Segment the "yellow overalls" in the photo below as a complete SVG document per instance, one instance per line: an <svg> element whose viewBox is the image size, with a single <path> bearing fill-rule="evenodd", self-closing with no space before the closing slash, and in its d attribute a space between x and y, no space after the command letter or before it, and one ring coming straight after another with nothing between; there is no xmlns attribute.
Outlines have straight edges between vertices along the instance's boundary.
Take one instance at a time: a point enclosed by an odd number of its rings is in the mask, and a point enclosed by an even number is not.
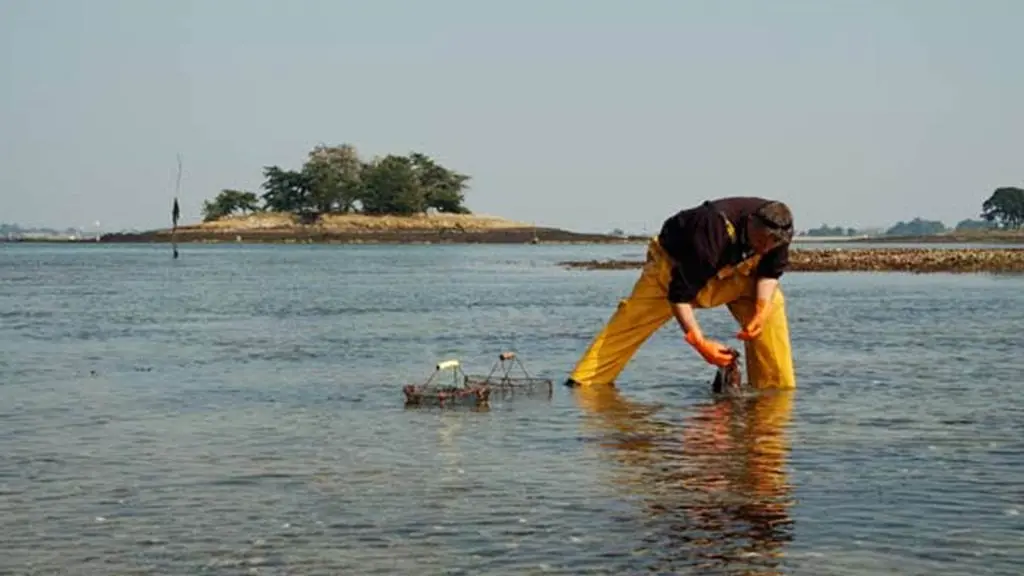
<svg viewBox="0 0 1024 576"><path fill-rule="evenodd" d="M641 274L628 298L620 301L617 309L601 332L597 334L569 377L581 386L613 383L643 342L674 316L667 296L673 262L654 236L648 244L646 261ZM748 383L756 389L792 389L796 387L784 298L780 286L775 292L770 313L766 319L761 334L755 339L744 342ZM755 255L737 265L724 268L703 287L693 302L694 308L710 308L725 304L742 327L751 320L756 310L756 268L761 256ZM734 227L726 220L729 236L735 239Z"/></svg>

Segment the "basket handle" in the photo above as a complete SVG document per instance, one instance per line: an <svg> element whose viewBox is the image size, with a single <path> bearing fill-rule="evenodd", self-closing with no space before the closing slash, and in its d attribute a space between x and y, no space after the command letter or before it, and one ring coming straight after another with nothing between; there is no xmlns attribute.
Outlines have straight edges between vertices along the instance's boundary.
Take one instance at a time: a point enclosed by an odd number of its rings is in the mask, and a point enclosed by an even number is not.
<svg viewBox="0 0 1024 576"><path fill-rule="evenodd" d="M441 362L436 365L436 370L438 371L449 368L454 368L460 365L459 361L455 359L452 359Z"/></svg>

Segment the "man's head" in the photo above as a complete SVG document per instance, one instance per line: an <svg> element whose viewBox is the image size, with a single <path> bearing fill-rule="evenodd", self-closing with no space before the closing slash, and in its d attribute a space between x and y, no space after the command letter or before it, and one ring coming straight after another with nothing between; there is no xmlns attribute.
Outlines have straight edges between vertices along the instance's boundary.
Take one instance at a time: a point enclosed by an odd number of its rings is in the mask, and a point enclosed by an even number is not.
<svg viewBox="0 0 1024 576"><path fill-rule="evenodd" d="M748 237L753 248L760 255L768 252L780 245L787 244L791 241L793 233L793 223L791 211L785 203L777 201L769 201L758 208L748 219Z"/></svg>

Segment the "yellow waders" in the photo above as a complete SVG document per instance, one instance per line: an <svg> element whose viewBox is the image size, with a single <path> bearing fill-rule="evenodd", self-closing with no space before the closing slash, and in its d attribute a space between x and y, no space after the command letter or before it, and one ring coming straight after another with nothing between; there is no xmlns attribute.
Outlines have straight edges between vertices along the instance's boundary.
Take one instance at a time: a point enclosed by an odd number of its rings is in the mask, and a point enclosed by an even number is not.
<svg viewBox="0 0 1024 576"><path fill-rule="evenodd" d="M612 384L642 344L667 321L674 317L667 296L673 262L654 237L649 242L646 261L641 274L628 298L620 301L616 310L604 328L594 339L575 367L570 378L583 387L593 384ZM748 382L756 389L795 389L795 380L783 293L780 286L775 292L771 311L758 338L745 342L745 358ZM710 308L725 304L742 327L753 317L756 309L756 279L753 274L760 257L756 255L736 266L721 271L704 286L693 303L696 308Z"/></svg>

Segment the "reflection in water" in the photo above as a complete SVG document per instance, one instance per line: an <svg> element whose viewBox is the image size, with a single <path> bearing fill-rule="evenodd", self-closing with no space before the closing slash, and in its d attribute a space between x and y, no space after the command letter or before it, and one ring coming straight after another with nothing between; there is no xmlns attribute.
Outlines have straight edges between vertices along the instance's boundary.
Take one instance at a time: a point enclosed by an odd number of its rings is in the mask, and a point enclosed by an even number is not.
<svg viewBox="0 0 1024 576"><path fill-rule="evenodd" d="M782 548L792 537L792 521L789 516L790 488L784 468L789 447L784 434L792 411L793 391L770 392L751 397L719 400L698 405L695 412L682 423L655 418L657 408L632 402L622 397L615 388L594 386L576 389L577 400L586 413L586 425L599 433L603 454L616 461L614 482L626 493L643 501L640 530L645 546L636 552L651 559L650 569L660 571L699 567L745 574L775 574L780 570Z"/></svg>

